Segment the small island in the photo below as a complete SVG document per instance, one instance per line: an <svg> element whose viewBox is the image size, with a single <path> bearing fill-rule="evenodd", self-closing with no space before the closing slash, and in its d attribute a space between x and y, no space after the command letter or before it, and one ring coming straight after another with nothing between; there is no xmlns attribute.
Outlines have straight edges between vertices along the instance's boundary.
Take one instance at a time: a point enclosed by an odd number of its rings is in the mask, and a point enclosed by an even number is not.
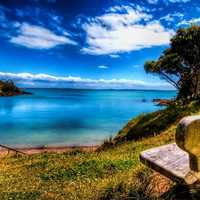
<svg viewBox="0 0 200 200"><path fill-rule="evenodd" d="M1 81L0 79L0 96L14 96L18 95L31 94L30 92L26 92L22 90L15 85L13 81L10 80L6 81Z"/></svg>

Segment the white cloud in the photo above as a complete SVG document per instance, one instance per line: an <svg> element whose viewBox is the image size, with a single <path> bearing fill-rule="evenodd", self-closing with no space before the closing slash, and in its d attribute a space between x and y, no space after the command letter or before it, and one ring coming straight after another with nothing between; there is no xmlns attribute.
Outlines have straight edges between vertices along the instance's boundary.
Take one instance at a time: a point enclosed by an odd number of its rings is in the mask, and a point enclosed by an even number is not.
<svg viewBox="0 0 200 200"><path fill-rule="evenodd" d="M149 2L147 3L154 4L158 3L158 0L146 0Z"/></svg>
<svg viewBox="0 0 200 200"><path fill-rule="evenodd" d="M117 28L117 26L121 26L122 24L127 25L133 24L142 20L147 20L151 18L152 18L152 16L143 12L140 11L132 8L133 7L126 6L124 7L122 7L126 13L112 13L114 12L104 14L104 15L97 17L96 16L96 20L100 22L105 25L109 26L112 28Z"/></svg>
<svg viewBox="0 0 200 200"><path fill-rule="evenodd" d="M19 28L19 34L16 36L11 37L10 42L19 45L24 46L28 48L39 49L48 49L61 45L67 44L76 45L76 42L72 40L66 36L62 35L57 35L53 32L50 30L40 26L31 25L27 23L22 23L20 27Z"/></svg>
<svg viewBox="0 0 200 200"><path fill-rule="evenodd" d="M185 3L191 1L189 0L168 0L169 2L174 3Z"/></svg>
<svg viewBox="0 0 200 200"><path fill-rule="evenodd" d="M164 0L165 3L169 3L167 2L174 3L185 3L190 1L192 0ZM152 4L156 4L160 1L158 0L147 0L148 3Z"/></svg>
<svg viewBox="0 0 200 200"><path fill-rule="evenodd" d="M155 89L159 89L160 87L168 89L172 89L172 87L167 83L160 82L152 83L147 82L140 80L118 79L112 79L108 80L104 79L96 79L83 78L79 77L67 76L59 77L46 74L42 74L20 73L8 73L0 72L0 79L3 80L12 80L17 84L24 87L45 87L50 88L48 87L69 88L81 88L102 89Z"/></svg>
<svg viewBox="0 0 200 200"><path fill-rule="evenodd" d="M178 12L174 13L170 14L172 13L170 13L166 15L165 16L160 18L160 20L164 20L169 22L173 22L175 18L180 19L184 17L185 16L181 13Z"/></svg>
<svg viewBox="0 0 200 200"><path fill-rule="evenodd" d="M101 65L99 66L98 67L98 68L103 69L107 69L109 67L105 65Z"/></svg>
<svg viewBox="0 0 200 200"><path fill-rule="evenodd" d="M186 3L192 0L163 0L165 3ZM159 0L147 0L148 3L150 3L150 4L157 4L159 2ZM160 0L160 1L162 1Z"/></svg>
<svg viewBox="0 0 200 200"><path fill-rule="evenodd" d="M170 30L164 28L159 21L152 20L152 16L142 11L134 8L127 6L122 8L127 12L117 13L113 13L114 11L105 14L94 18L90 19L88 23L83 24L83 28L86 33L86 40L87 46L83 47L81 51L88 54L96 55L117 54L123 52L127 52L137 50L154 46L167 45L174 31Z"/></svg>
<svg viewBox="0 0 200 200"><path fill-rule="evenodd" d="M197 24L195 23L200 23L200 16L199 18L195 18L188 20L184 20L178 23L177 26L186 25L193 24L191 23Z"/></svg>
<svg viewBox="0 0 200 200"><path fill-rule="evenodd" d="M109 56L112 58L118 58L121 57L117 54L110 54Z"/></svg>

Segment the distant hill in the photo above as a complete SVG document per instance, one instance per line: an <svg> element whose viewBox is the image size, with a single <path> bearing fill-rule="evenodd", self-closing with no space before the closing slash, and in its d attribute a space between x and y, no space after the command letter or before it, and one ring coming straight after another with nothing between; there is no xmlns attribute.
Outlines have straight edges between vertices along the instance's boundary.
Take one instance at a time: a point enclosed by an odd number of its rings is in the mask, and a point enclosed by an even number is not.
<svg viewBox="0 0 200 200"><path fill-rule="evenodd" d="M28 92L26 92L24 91L19 88L15 85L13 81L10 80L6 81L1 81L0 79L0 96L13 96L25 94L32 94Z"/></svg>

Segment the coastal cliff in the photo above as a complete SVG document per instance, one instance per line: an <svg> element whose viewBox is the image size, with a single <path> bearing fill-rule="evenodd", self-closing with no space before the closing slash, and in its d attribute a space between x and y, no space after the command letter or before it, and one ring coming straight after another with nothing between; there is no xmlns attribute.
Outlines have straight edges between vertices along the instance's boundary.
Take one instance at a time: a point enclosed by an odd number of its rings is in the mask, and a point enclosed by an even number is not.
<svg viewBox="0 0 200 200"><path fill-rule="evenodd" d="M9 80L10 81L1 81L0 79L0 96L13 96L27 94L32 94L28 92L26 92L17 87L13 82Z"/></svg>

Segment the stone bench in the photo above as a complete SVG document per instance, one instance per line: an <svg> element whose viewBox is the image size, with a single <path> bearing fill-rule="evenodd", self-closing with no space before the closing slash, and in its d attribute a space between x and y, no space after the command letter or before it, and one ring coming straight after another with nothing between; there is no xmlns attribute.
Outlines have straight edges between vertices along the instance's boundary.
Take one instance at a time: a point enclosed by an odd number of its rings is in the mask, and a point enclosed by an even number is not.
<svg viewBox="0 0 200 200"><path fill-rule="evenodd" d="M176 143L164 145L162 146L146 150L140 153L140 159L144 164L175 181L184 183L189 184L194 184L200 180L200 116L189 116L191 117L186 117L182 119L179 123L177 127L176 134Z"/></svg>

